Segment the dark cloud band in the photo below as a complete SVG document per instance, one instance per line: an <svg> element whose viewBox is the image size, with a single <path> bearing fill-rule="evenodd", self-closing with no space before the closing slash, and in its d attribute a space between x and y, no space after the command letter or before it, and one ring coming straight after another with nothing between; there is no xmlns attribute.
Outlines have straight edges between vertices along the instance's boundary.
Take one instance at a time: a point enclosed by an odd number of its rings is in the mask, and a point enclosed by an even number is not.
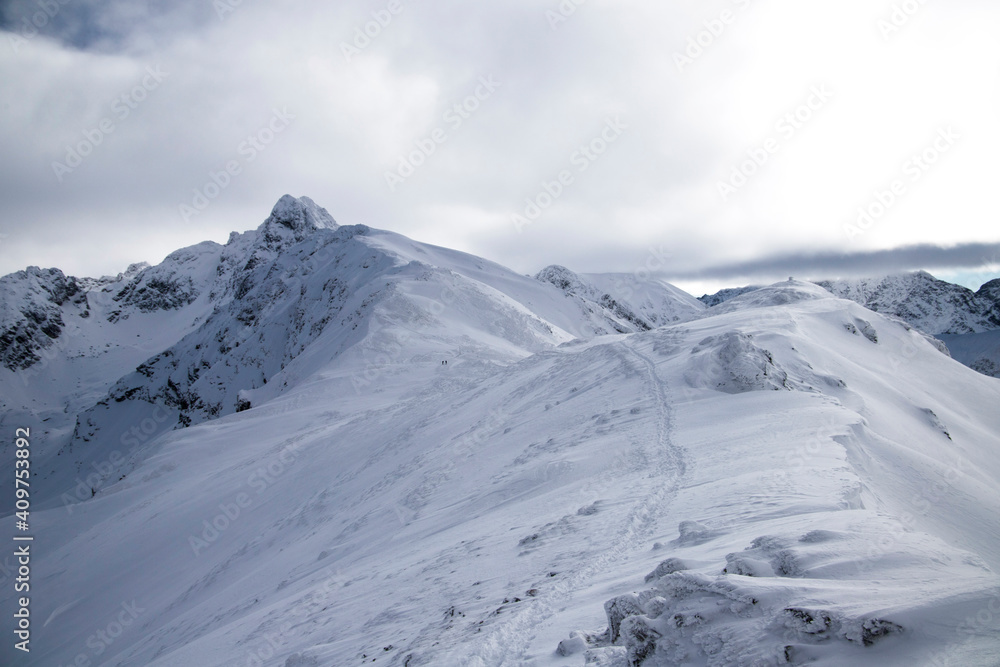
<svg viewBox="0 0 1000 667"><path fill-rule="evenodd" d="M930 244L921 244L886 250L848 253L836 252L774 256L746 262L712 266L706 268L667 273L666 278L677 280L720 280L736 278L770 278L791 275L806 278L831 278L854 275L874 275L920 269L964 269L994 265L1000 262L1000 243L969 243L946 247Z"/></svg>

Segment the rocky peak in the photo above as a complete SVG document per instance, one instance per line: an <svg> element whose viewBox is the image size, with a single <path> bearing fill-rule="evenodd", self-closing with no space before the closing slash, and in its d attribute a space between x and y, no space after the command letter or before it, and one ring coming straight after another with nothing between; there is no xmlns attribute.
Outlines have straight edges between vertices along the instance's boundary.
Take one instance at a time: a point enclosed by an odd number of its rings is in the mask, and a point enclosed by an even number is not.
<svg viewBox="0 0 1000 667"><path fill-rule="evenodd" d="M551 265L541 270L535 277L538 281L547 282L552 284L561 290L572 293L578 291L582 286L582 282L577 274L565 267L557 265Z"/></svg>
<svg viewBox="0 0 1000 667"><path fill-rule="evenodd" d="M307 197L296 198L286 194L280 198L273 208L270 215L260 228L272 232L277 226L302 235L317 229L337 229L338 225L331 215L323 208Z"/></svg>
<svg viewBox="0 0 1000 667"><path fill-rule="evenodd" d="M989 281L982 285L976 293L976 296L992 302L997 310L1000 310L1000 278Z"/></svg>

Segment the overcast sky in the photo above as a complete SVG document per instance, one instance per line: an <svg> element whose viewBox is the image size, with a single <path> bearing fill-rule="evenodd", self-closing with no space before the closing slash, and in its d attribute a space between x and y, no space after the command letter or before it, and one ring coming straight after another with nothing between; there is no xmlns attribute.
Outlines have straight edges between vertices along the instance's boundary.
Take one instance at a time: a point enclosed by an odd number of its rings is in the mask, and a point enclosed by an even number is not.
<svg viewBox="0 0 1000 667"><path fill-rule="evenodd" d="M921 268L973 285L1000 274L997 206L1000 148L1000 4L986 0L845 0L834 4L786 0L574 0L297 2L250 0L11 0L0 4L0 274L33 265L56 266L75 275L114 274L135 261L157 262L178 247L256 227L283 193L310 196L343 224L363 223L487 257L529 274L555 262L579 271L632 271L653 265L688 291L798 276L816 278Z"/></svg>

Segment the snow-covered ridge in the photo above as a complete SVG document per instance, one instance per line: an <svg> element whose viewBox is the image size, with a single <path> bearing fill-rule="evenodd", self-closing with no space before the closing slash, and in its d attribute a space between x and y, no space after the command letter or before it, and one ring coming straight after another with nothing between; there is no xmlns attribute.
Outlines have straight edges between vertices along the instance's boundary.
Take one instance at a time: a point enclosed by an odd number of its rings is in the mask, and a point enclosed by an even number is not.
<svg viewBox="0 0 1000 667"><path fill-rule="evenodd" d="M463 665L665 666L958 664L991 666L1000 649L1000 413L1000 384L955 362L912 326L802 281L779 282L707 308L665 283L619 274L577 274L557 266L529 278L484 259L359 225L336 226L303 199L284 198L258 229L178 251L161 264L102 281L76 280L85 302L53 293L57 272L29 272L15 283L42 307L58 309L62 329L27 370L0 369L5 425L33 426L33 527L46 544L33 562L37 572L31 664L101 663L124 665ZM95 654L93 637L117 619L125 602L140 616ZM0 607L11 603L12 586L1 586Z"/></svg>
<svg viewBox="0 0 1000 667"><path fill-rule="evenodd" d="M300 665L488 665L677 665L799 664L879 666L943 655L954 664L987 665L1000 647L995 620L966 622L999 599L1000 473L996 384L943 356L916 331L806 283L782 283L745 296L699 318L653 330L546 347L506 364L481 363L492 344L442 360L450 330L471 314L457 307L440 329L421 318L461 301L456 295L403 321L389 317L447 275L456 294L485 293L457 273L406 262L397 269L420 268L413 281L397 283L399 302L372 319L366 342L392 335L399 348L377 347L390 358L355 391L343 356L331 357L299 385L236 414L159 436L157 452L68 512L60 506L37 514L38 527L53 541L38 563L61 594L39 597L37 615L53 620L37 632L40 664L65 664L87 648L87 638L127 600L143 609L141 631L123 633L103 659L113 664ZM403 253L413 242L389 234L377 244ZM402 337L403 328L422 323L428 336Z"/></svg>
<svg viewBox="0 0 1000 667"><path fill-rule="evenodd" d="M713 307L747 292L756 290L762 287L757 285L735 288L725 288L714 294L710 295L707 294L697 298L708 307Z"/></svg>
<svg viewBox="0 0 1000 667"><path fill-rule="evenodd" d="M1000 352L993 343L992 333L1000 329L1000 278L986 283L976 293L964 287L936 279L928 273L920 272L851 280L823 281L816 283L837 296L851 300L877 312L901 319L919 330L944 342L954 358L981 373L995 377L1000 376ZM721 290L713 295L704 295L698 300L710 307L717 308L737 297L763 289L757 286Z"/></svg>
<svg viewBox="0 0 1000 667"><path fill-rule="evenodd" d="M631 274L578 274L562 266L552 265L539 272L535 279L554 285L569 297L577 301L582 313L593 322L593 333L597 335L612 333L628 333L648 330L670 323L678 322L695 316L704 309L700 302L672 285L653 278L641 279Z"/></svg>
<svg viewBox="0 0 1000 667"><path fill-rule="evenodd" d="M925 271L878 277L821 281L816 283L837 296L851 300L877 312L896 317L931 335L977 333L1000 328L1000 278L986 283L976 293L965 287L937 279ZM698 299L710 308L745 293L760 289L759 285L746 287L725 289L713 295L704 295Z"/></svg>
<svg viewBox="0 0 1000 667"><path fill-rule="evenodd" d="M599 313L581 317L591 306L584 297L569 297L552 286L475 257L419 243L362 225L340 226L312 200L285 195L256 230L233 234L224 246L209 241L173 252L158 266L134 266L117 278L86 282L38 270L15 279L36 281L30 306L22 307L16 290L6 299L6 313L41 312L33 319L21 313L3 351L23 369L39 362L42 347L54 350L21 379L39 389L54 381L71 386L70 395L8 393L3 399L11 417L43 407L50 414L46 440L53 444L41 459L50 495L61 493L89 457L105 458L128 439L134 415L158 405L161 428L188 426L241 411L289 391L336 358L350 373L352 390L369 382L371 361L399 348L399 338L422 340L421 358L476 357L479 362L508 363L575 338L607 333L604 324L617 316L631 328L617 327L611 331L648 329L661 317L672 320L701 306L672 286L656 284L657 303L641 291L644 320L604 292ZM104 474L98 485L123 473L115 469ZM73 324L72 336L60 335L66 320ZM75 469L57 463L65 456L75 461ZM16 326L28 329L31 334L18 337ZM71 291L79 305L64 303ZM79 371L97 365L100 373Z"/></svg>
<svg viewBox="0 0 1000 667"><path fill-rule="evenodd" d="M914 273L866 279L827 281L817 283L838 296L852 300L872 310L897 317L931 335L976 333L1000 328L1000 302L997 293L1000 280L982 286L978 292L934 278L927 272L920 271Z"/></svg>

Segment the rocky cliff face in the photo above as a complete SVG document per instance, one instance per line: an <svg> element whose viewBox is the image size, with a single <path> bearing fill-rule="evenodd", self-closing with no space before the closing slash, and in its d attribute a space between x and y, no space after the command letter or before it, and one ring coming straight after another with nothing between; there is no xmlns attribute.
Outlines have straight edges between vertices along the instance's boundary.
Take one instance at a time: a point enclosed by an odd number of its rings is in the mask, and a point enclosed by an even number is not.
<svg viewBox="0 0 1000 667"><path fill-rule="evenodd" d="M40 360L40 351L51 347L61 334L65 325L64 318L70 316L88 317L90 313L85 292L75 277L67 276L57 269L40 269L35 266L0 278L0 361L6 368L15 371L27 369Z"/></svg>
<svg viewBox="0 0 1000 667"><path fill-rule="evenodd" d="M302 352L334 319L342 326L356 325L361 316L344 309L354 299L378 296L363 292L379 273L384 273L396 264L392 257L375 251L355 239L369 231L363 226L317 228L306 218L299 218L300 225L292 226L273 216L255 232L231 240L218 258L217 270L221 277L212 294L214 309L198 329L147 361L117 382L109 394L112 401L140 400L177 409L183 424L195 423L240 409L240 392L260 388Z"/></svg>

